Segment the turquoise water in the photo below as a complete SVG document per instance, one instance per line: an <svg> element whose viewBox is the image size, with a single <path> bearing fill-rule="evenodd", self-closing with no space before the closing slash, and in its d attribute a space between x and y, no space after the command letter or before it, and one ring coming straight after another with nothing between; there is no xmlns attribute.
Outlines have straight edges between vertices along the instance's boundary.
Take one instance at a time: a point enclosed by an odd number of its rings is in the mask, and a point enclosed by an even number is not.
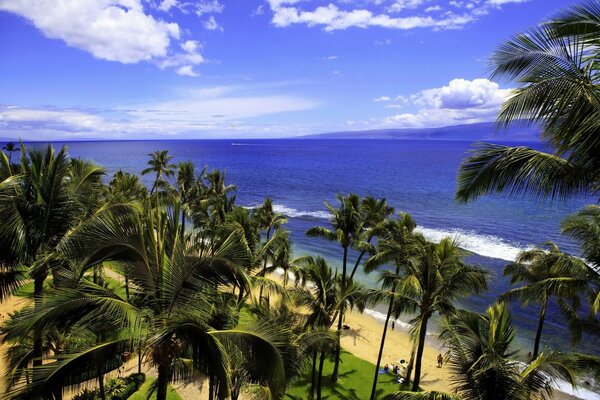
<svg viewBox="0 0 600 400"><path fill-rule="evenodd" d="M466 205L454 203L455 181L457 170L472 143L459 141L362 140L198 140L183 141L67 142L71 156L92 160L106 167L109 176L118 169L138 173L144 168L150 152L166 148L174 157L174 162L193 161L199 169L205 166L226 170L228 183L237 184L237 204L247 206L259 205L265 197L272 197L276 210L289 216L288 228L294 242L296 255L310 253L323 255L335 266L340 258L340 251L334 244L304 236L310 226L327 224L327 214L323 201L335 202L336 192L349 192L386 198L399 211L411 213L425 234L435 240L447 235L458 236L462 246L474 253L468 261L487 267L494 275L489 292L464 301L465 307L482 311L510 286L502 275L502 268L522 249L552 239L568 251L577 253L577 247L559 232L560 221L586 204L595 203L594 198L580 198L564 202L539 202L531 199L489 196ZM556 307L552 306L548 312L543 339L544 344L560 349L569 345L569 338ZM521 344L527 352L536 327L537 308L523 309L516 304L513 310ZM588 339L579 346L580 350L600 353L599 345ZM378 276L360 273L358 279L368 286L376 285Z"/></svg>

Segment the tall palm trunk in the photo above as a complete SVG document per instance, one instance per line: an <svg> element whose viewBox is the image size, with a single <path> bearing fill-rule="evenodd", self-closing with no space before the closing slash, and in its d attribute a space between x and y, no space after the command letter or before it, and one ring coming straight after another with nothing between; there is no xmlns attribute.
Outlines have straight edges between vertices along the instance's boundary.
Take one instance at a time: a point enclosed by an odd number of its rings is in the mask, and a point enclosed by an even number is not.
<svg viewBox="0 0 600 400"><path fill-rule="evenodd" d="M185 237L185 224L186 220L185 215L185 211L183 206L182 204L181 217L181 236L183 240Z"/></svg>
<svg viewBox="0 0 600 400"><path fill-rule="evenodd" d="M159 364L158 368L157 387L156 391L157 393L156 400L166 400L167 396L167 392L169 379L170 370L168 365L164 363Z"/></svg>
<svg viewBox="0 0 600 400"><path fill-rule="evenodd" d="M340 307L338 320L337 333L338 344L335 350L334 359L334 367L331 378L331 382L335 383L337 381L339 373L340 356L341 350L341 339L342 325L344 313L344 307L343 303L340 303ZM342 278L341 285L342 293L345 293L346 289L346 274L348 247L344 245L343 259L343 263Z"/></svg>
<svg viewBox="0 0 600 400"><path fill-rule="evenodd" d="M391 296L389 304L385 322L380 344L380 346L377 361L374 376L371 393L370 399L373 400L375 399L376 390L379 372L379 369L381 361L384 348L387 331L393 307L394 301L394 297L396 288L396 284L394 284L391 291ZM400 273L399 267L396 267L396 275Z"/></svg>
<svg viewBox="0 0 600 400"><path fill-rule="evenodd" d="M316 375L316 367L317 355L317 351L314 351L313 354L312 369L311 378L311 382L309 398L311 400L314 398L315 383Z"/></svg>
<svg viewBox="0 0 600 400"><path fill-rule="evenodd" d="M541 303L541 307L539 317L538 326L535 338L534 349L533 353L532 360L536 359L539 353L539 349L542 332L544 323L548 299L546 295L544 295Z"/></svg>
<svg viewBox="0 0 600 400"><path fill-rule="evenodd" d="M268 261L266 255L265 256L265 261L264 259L262 274L263 272L263 277L264 279L266 275L267 263ZM263 291L263 286L265 285L261 285L259 295L259 303L263 302L262 301ZM270 228L269 228L266 233L266 241L267 243L270 239Z"/></svg>
<svg viewBox="0 0 600 400"><path fill-rule="evenodd" d="M416 344L414 341L412 345L410 358L406 371L406 376L404 377L406 381L406 383L410 382L412 373L414 366L415 357L416 351Z"/></svg>
<svg viewBox="0 0 600 400"><path fill-rule="evenodd" d="M422 357L424 349L427 327L429 317L426 313L422 318L419 333L419 340L417 349L415 357L415 377L413 382L412 391L418 391L419 387L421 375Z"/></svg>
<svg viewBox="0 0 600 400"><path fill-rule="evenodd" d="M104 383L104 375L100 367L98 367L97 370L97 376L99 388L100 396L102 400L106 400L106 397Z"/></svg>
<svg viewBox="0 0 600 400"><path fill-rule="evenodd" d="M317 386L317 400L321 400L322 384L322 380L323 370L325 358L325 352L321 352L321 354L319 364L319 368Z"/></svg>
<svg viewBox="0 0 600 400"><path fill-rule="evenodd" d="M43 302L44 288L44 283L47 276L47 269L42 270L34 278L34 307L37 309L41 307ZM33 363L34 367L42 365L43 347L43 332L39 329L36 328L34 332L33 349L32 357L34 358Z"/></svg>

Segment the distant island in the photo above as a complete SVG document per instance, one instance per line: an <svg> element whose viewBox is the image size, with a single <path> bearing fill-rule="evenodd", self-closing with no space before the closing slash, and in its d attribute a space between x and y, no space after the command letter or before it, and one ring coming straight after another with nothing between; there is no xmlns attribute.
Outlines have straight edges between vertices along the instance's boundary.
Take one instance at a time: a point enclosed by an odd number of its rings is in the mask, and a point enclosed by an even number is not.
<svg viewBox="0 0 600 400"><path fill-rule="evenodd" d="M540 130L536 127L520 127L515 125L507 128L498 129L493 122L478 123L432 128L417 128L389 129L354 131L336 132L306 135L298 137L306 139L419 139L442 140L475 140L498 141L540 141Z"/></svg>

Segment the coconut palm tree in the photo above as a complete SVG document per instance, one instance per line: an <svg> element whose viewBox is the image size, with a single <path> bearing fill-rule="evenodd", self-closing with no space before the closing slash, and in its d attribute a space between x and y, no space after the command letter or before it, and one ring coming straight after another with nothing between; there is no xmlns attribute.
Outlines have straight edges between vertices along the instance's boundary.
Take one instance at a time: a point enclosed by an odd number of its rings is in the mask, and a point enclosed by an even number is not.
<svg viewBox="0 0 600 400"><path fill-rule="evenodd" d="M572 301L588 291L588 266L579 258L563 253L555 243L547 242L543 248L537 248L521 251L514 262L507 265L504 270L504 276L511 276L511 285L522 283L521 287L508 290L501 298L508 300L517 299L524 305L539 303L540 308L532 358L536 359L539 353L539 349L546 312L547 307L552 297L566 301Z"/></svg>
<svg viewBox="0 0 600 400"><path fill-rule="evenodd" d="M562 232L572 237L580 246L582 254L588 265L588 281L590 289L588 296L588 301L590 305L589 315L580 317L574 309L566 307L563 303L561 309L570 313L571 317L570 323L571 333L575 333L577 341L584 330L585 331L600 338L600 322L597 315L600 311L600 207L595 205L590 205L564 220L561 227Z"/></svg>
<svg viewBox="0 0 600 400"><path fill-rule="evenodd" d="M286 224L287 220L284 214L274 212L271 198L266 198L261 206L256 209L255 216L258 227L265 232L266 242L270 241L272 230L276 230L280 228L282 224ZM270 254L265 254L261 274L264 278L267 272L267 267ZM262 298L263 290L262 285L261 287L259 297Z"/></svg>
<svg viewBox="0 0 600 400"><path fill-rule="evenodd" d="M169 155L168 150L158 150L147 155L150 157L148 164L150 166L142 171L142 175L153 173L155 174L154 182L150 191L150 195L157 193L156 194L156 200L158 205L158 193L162 186L166 186L165 178L172 176L175 172L176 165L170 163L173 157Z"/></svg>
<svg viewBox="0 0 600 400"><path fill-rule="evenodd" d="M207 212L210 217L215 217L220 221L225 221L225 214L233 208L235 201L235 195L231 196L229 195L237 190L236 185L225 183L225 172L218 170L213 170L206 174L206 179L207 185L204 202Z"/></svg>
<svg viewBox="0 0 600 400"><path fill-rule="evenodd" d="M194 201L199 201L204 187L202 182L205 176L206 168L205 166L198 175L192 162L182 162L177 165L177 181L176 179L177 189L180 197L181 211L181 224L182 236L185 232L185 227L186 217L190 216Z"/></svg>
<svg viewBox="0 0 600 400"><path fill-rule="evenodd" d="M389 321L394 309L398 314L404 305L404 301L396 299L396 290L403 292L402 288L397 286L398 281L402 278L401 272L406 270L406 266L418 252L419 243L415 233L416 223L409 214L400 213L397 220L382 222L378 232L377 253L368 259L365 265L365 272L369 273L379 267L386 265L393 265L394 271L387 271L382 274L383 285L381 291L383 297L389 299L389 303L379 349L374 376L370 400L375 400L380 363L383 353ZM408 303L407 306L413 303Z"/></svg>
<svg viewBox="0 0 600 400"><path fill-rule="evenodd" d="M148 190L141 182L138 176L133 174L128 173L121 170L118 170L113 176L108 186L108 202L117 203L125 203L137 201L142 201L146 199L148 195Z"/></svg>
<svg viewBox="0 0 600 400"><path fill-rule="evenodd" d="M59 270L66 261L56 252L56 247L65 235L80 222L85 216L90 214L101 191L100 178L103 174L103 169L90 163L69 159L66 147L57 152L50 144L43 150L30 150L21 156L20 175L14 175L7 157L2 152L1 175L4 180L13 183L0 199L0 218L3 222L3 227L0 231L1 264L21 267L13 273L14 281L4 280L1 292L5 294L19 287L22 280L24 269L27 269L27 276L34 281L34 301L36 309L42 306L44 294L44 284L51 271L57 279ZM41 363L43 339L41 330L34 332L32 357L36 366Z"/></svg>
<svg viewBox="0 0 600 400"><path fill-rule="evenodd" d="M460 201L468 201L487 193L500 192L514 194L525 193L540 197L564 197L581 193L597 193L600 188L600 137L597 122L600 117L600 75L598 69L600 58L600 5L593 0L581 5L576 5L565 9L548 22L519 35L500 46L492 56L493 78L505 78L518 87L504 103L498 117L498 125L521 124L539 126L542 131L542 137L553 152L548 153L523 146L513 147L491 144L479 144L460 167L456 197Z"/></svg>
<svg viewBox="0 0 600 400"><path fill-rule="evenodd" d="M19 152L20 150L21 149L12 142L9 142L5 145L4 145L2 149L7 152L8 152L8 161L10 165L12 162L12 156L13 152Z"/></svg>
<svg viewBox="0 0 600 400"><path fill-rule="evenodd" d="M330 241L337 241L342 248L343 254L341 279L342 291L346 288L347 282L347 268L348 252L351 247L357 240L359 231L361 227L360 204L360 199L358 195L352 193L348 195L338 194L337 197L339 204L338 209L326 202L325 205L331 214L330 223L333 230L325 227L314 227L309 229L306 234L312 237L320 237ZM331 378L332 382L336 382L339 374L339 365L340 347L339 345L335 355L335 360L333 372ZM343 309L339 311L337 331L339 337L341 332L344 313Z"/></svg>
<svg viewBox="0 0 600 400"><path fill-rule="evenodd" d="M513 358L517 353L512 347L515 334L508 309L504 303L498 303L489 307L484 315L462 310L443 320L440 337L448 349L446 356L446 364L452 371L453 394L437 392L400 392L386 396L383 400L481 400L501 400L552 399L552 383L563 380L575 386L576 371L573 367L574 357L555 352L541 353L538 358L524 368Z"/></svg>
<svg viewBox="0 0 600 400"><path fill-rule="evenodd" d="M456 310L453 303L459 298L480 292L487 288L487 282L488 272L481 268L467 264L463 260L465 253L459 246L456 240L447 237L438 243L423 242L419 247L419 253L414 260L405 264L405 273L400 277L395 279L397 287L402 288L397 295L397 299L407 307L417 310L417 314L412 321L413 338L416 342L415 363L415 375L412 388L413 392L419 389L421 373L421 363L429 319L436 313L443 315L449 315ZM407 371L408 377L412 371Z"/></svg>
<svg viewBox="0 0 600 400"><path fill-rule="evenodd" d="M308 308L309 312L305 323L307 328L314 329L329 329L335 321L335 316L338 311L339 299L339 282L336 275L322 257L306 257L301 261L302 267L297 270L298 278L297 283L303 288L294 292L294 298L297 304ZM316 346L313 350L311 384L309 398L312 399L316 390L317 400L321 399L322 376L325 357L326 353L335 348L339 344L324 343L323 346ZM316 364L319 352L320 354L318 370Z"/></svg>
<svg viewBox="0 0 600 400"><path fill-rule="evenodd" d="M80 278L86 269L106 260L119 260L127 270L135 292L129 300L121 298L111 291L80 279L73 289L59 291L56 298L35 309L24 312L3 332L3 341L17 340L30 332L60 323L61 327L77 325L92 329L96 321L111 321L114 326L123 328L111 333L112 341L101 342L97 347L105 349L122 342L118 337L125 334L125 342L129 345L131 334L141 323L147 332L146 344L142 351L158 373L156 387L157 399L166 400L167 383L173 379L197 379L200 375L208 376L210 397L223 399L230 395L229 356L234 352L242 358L253 382L268 386L274 398L282 398L285 386L284 371L281 356L276 346L277 336L273 331L260 326L245 327L234 322L238 319L227 316L237 309L223 306L222 298L225 294L216 289L234 284L241 286L248 285L248 279L242 268L238 267L248 256L248 250L239 234L235 231L227 236L215 236L208 245L183 240L180 234L178 204L158 212L147 205L141 209L137 206L124 206L119 210L100 212L70 233L60 244L59 249L82 268L73 275ZM10 398L22 398L40 393L53 385L66 385L74 381L69 377L82 372L70 370L70 365L77 365L78 354L73 354L65 362L51 363L39 370L34 384L27 385L23 379L17 381L9 393ZM57 382L62 375L70 378Z"/></svg>
<svg viewBox="0 0 600 400"><path fill-rule="evenodd" d="M387 218L393 214L394 208L389 206L385 198L379 199L369 196L362 199L359 211L361 216L361 228L357 231L362 237L357 241L353 247L360 252L357 258L349 278L352 280L363 258L367 252L373 252L373 247L371 244L378 231L378 227L385 222Z"/></svg>

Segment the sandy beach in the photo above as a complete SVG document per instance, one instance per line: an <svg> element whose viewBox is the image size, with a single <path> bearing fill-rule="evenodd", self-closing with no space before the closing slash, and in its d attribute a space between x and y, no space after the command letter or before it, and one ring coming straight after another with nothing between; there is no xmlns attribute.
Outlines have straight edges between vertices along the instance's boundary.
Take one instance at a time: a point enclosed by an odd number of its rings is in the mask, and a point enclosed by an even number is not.
<svg viewBox="0 0 600 400"><path fill-rule="evenodd" d="M372 363L376 363L384 325L372 316L354 311L346 315L345 322L351 329L342 331L342 347L355 355ZM449 391L450 385L450 376L447 368L437 368L437 355L444 352L443 348L438 348L430 343L426 343L422 364L422 375L421 386L428 390ZM410 360L411 345L408 331L399 329L397 325L395 331L388 328L381 366L386 365L398 364L401 359Z"/></svg>

